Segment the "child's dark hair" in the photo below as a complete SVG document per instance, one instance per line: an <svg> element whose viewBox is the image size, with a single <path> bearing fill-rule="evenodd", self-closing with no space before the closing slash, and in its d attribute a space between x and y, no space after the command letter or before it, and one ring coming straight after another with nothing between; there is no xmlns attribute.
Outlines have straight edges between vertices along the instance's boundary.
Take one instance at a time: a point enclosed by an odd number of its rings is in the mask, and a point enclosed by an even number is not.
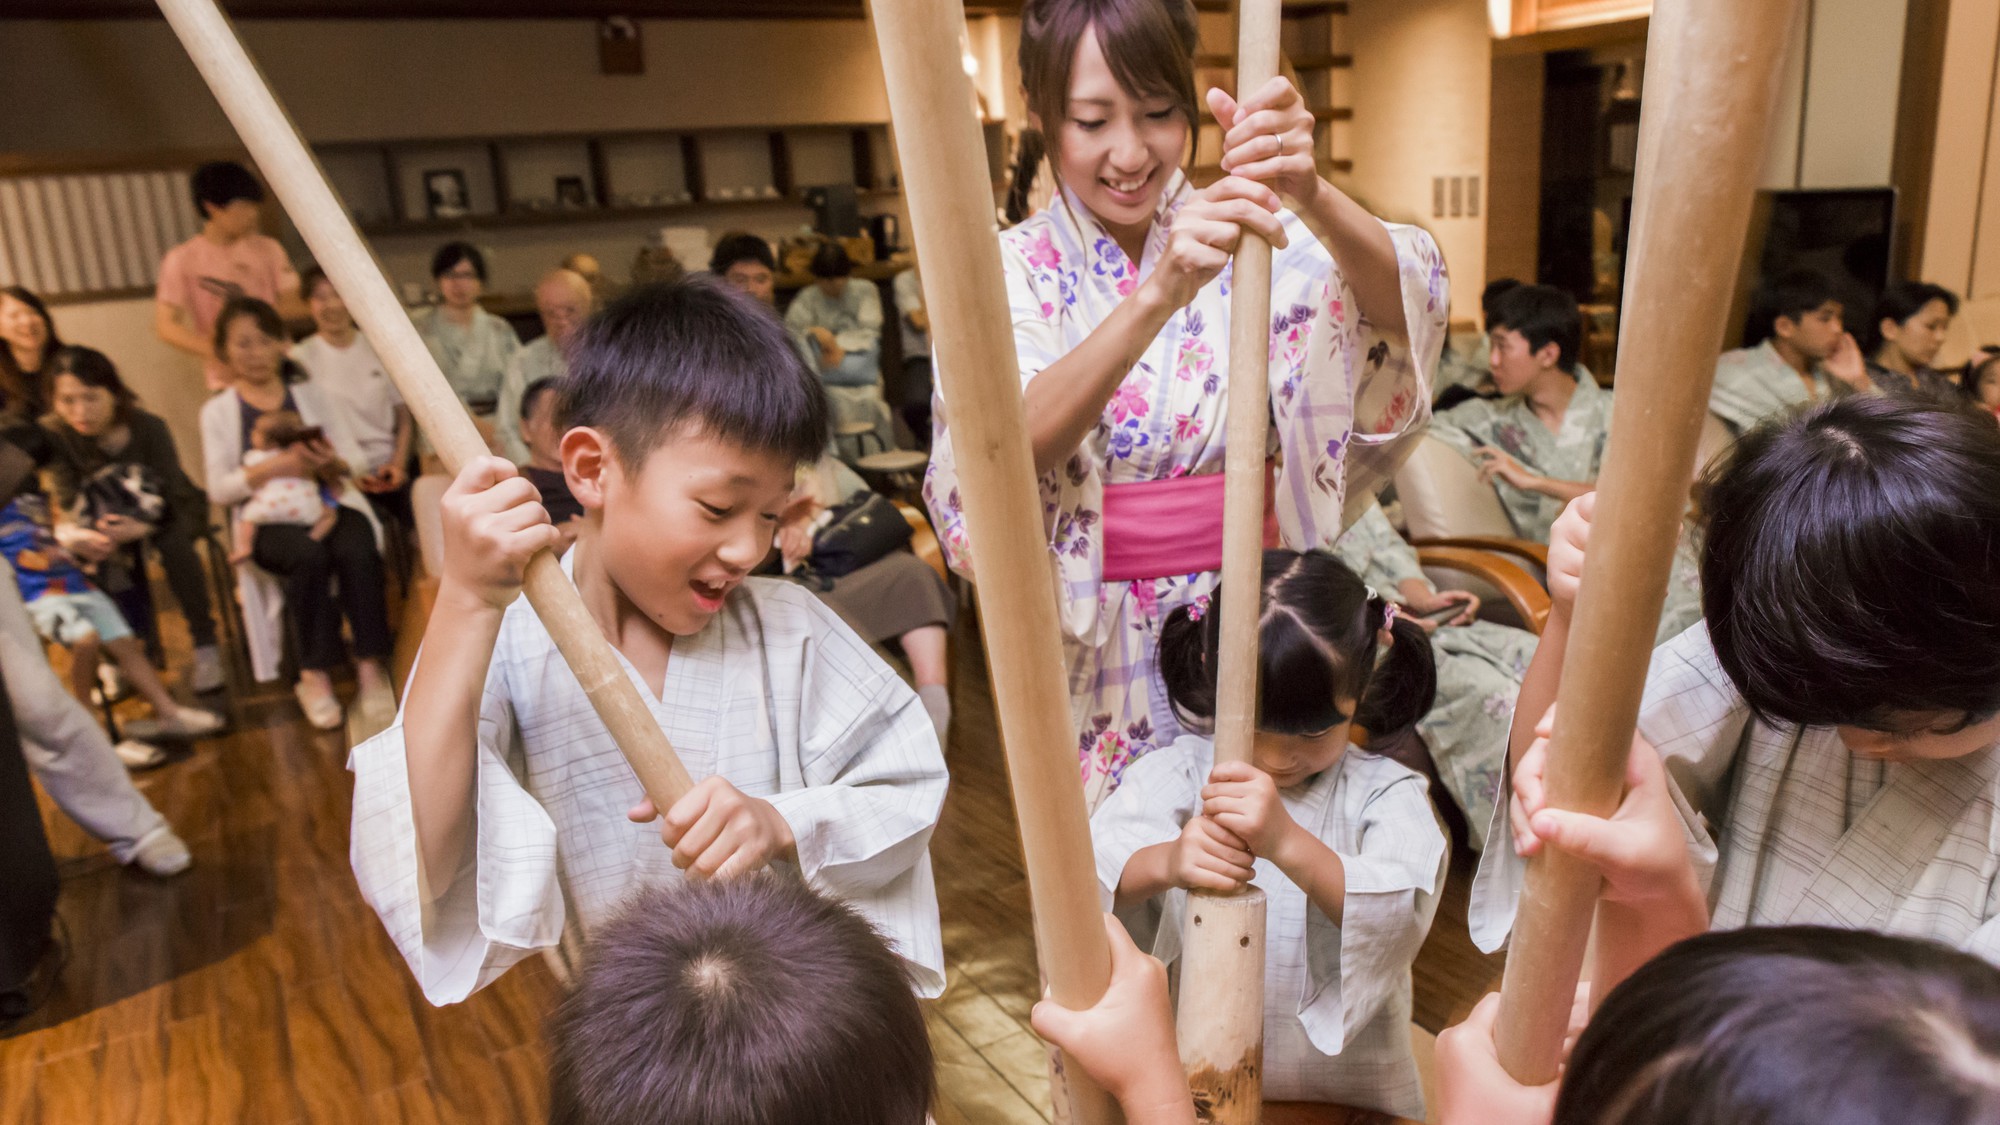
<svg viewBox="0 0 2000 1125"><path fill-rule="evenodd" d="M1262 554L1258 730L1287 735L1318 735L1350 719L1376 740L1405 731L1431 710L1436 688L1434 657L1428 637L1414 620L1399 617L1392 627L1393 644L1380 668L1376 667L1378 636L1389 606L1330 552L1271 549ZM1184 606L1170 613L1161 628L1158 658L1168 697L1177 711L1193 720L1208 721L1214 717L1221 600L1219 593L1199 617ZM1352 716L1340 710L1342 700L1359 700Z"/></svg>
<svg viewBox="0 0 2000 1125"><path fill-rule="evenodd" d="M923 1125L935 1093L934 1065L924 1020L900 960L859 914L790 877L769 873L744 879L642 891L594 934L575 990L552 1020L551 1125L812 1125L834 1121L865 1125Z"/></svg>
<svg viewBox="0 0 2000 1125"><path fill-rule="evenodd" d="M1885 340L1881 328L1882 321L1890 321L1900 325L1917 316L1933 301L1943 302L1949 315L1956 316L1960 305L1959 296L1942 286L1922 281L1896 281L1887 286L1876 302L1873 313L1859 329L1858 342L1864 356L1874 359Z"/></svg>
<svg viewBox="0 0 2000 1125"><path fill-rule="evenodd" d="M1776 321L1780 316L1798 323L1809 313L1839 297L1832 279L1817 270L1797 269L1761 281L1753 296L1743 335L1744 347L1753 347L1776 335Z"/></svg>
<svg viewBox="0 0 2000 1125"><path fill-rule="evenodd" d="M484 254L470 242L454 241L441 245L434 254L431 263L430 274L434 279L457 267L460 263L470 263L479 280L483 283L489 279Z"/></svg>
<svg viewBox="0 0 2000 1125"><path fill-rule="evenodd" d="M653 449L682 427L804 464L820 457L828 438L828 407L819 379L805 368L781 321L759 302L709 275L689 275L683 279L634 288L593 315L577 335L557 403L556 423L564 430L585 425L605 431L630 471L636 472Z"/></svg>
<svg viewBox="0 0 2000 1125"><path fill-rule="evenodd" d="M1612 990L1581 1035L1565 1067L1552 1125L1891 1125L1967 1125L2000 1121L2000 971L1974 956L1924 941L1863 931L1800 926L1740 930L1699 935L1671 947Z"/></svg>
<svg viewBox="0 0 2000 1125"><path fill-rule="evenodd" d="M720 275L725 273L733 266L742 261L753 261L775 272L777 267L770 245L764 238L747 232L732 232L724 235L719 239L712 253L709 267L711 272Z"/></svg>
<svg viewBox="0 0 2000 1125"><path fill-rule="evenodd" d="M1575 298L1567 292L1552 286L1519 284L1502 292L1493 301L1486 325L1489 332L1503 328L1513 330L1525 339L1532 354L1553 342L1559 348L1557 367L1574 375L1582 334L1581 314Z"/></svg>
<svg viewBox="0 0 2000 1125"><path fill-rule="evenodd" d="M1980 384L1988 373L2000 365L2000 350L1978 352L1961 369L1958 387L1964 398L1979 410L1984 411L1990 409L1980 397Z"/></svg>
<svg viewBox="0 0 2000 1125"><path fill-rule="evenodd" d="M191 173L190 185L192 201L198 216L205 221L209 218L208 208L224 209L239 199L261 204L265 197L263 187L247 168L233 161L216 161L200 165Z"/></svg>
<svg viewBox="0 0 2000 1125"><path fill-rule="evenodd" d="M1702 490L1705 529L1701 570L1704 617L1717 658L1754 713L1768 721L1892 730L1915 715L1945 713L1976 723L2000 709L2000 427L1955 404L1895 396L1837 397L1745 433Z"/></svg>
<svg viewBox="0 0 2000 1125"><path fill-rule="evenodd" d="M216 357L226 357L228 333L236 321L246 317L254 320L260 331L287 347L290 339L282 317L269 303L252 296L237 296L228 300L217 315L214 326L212 343ZM279 372L280 380L288 384L306 381L308 374L302 366L287 356L281 354Z"/></svg>
<svg viewBox="0 0 2000 1125"><path fill-rule="evenodd" d="M337 296L337 288L333 286L331 278L321 266L314 264L300 272L300 294L302 298L310 300L319 286L323 284L334 290Z"/></svg>

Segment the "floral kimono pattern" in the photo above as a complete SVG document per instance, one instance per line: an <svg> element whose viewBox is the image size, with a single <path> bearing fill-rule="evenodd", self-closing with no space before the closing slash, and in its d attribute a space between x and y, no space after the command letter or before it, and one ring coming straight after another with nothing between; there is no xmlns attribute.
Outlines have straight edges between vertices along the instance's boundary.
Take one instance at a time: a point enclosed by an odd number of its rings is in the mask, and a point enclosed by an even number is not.
<svg viewBox="0 0 2000 1125"><path fill-rule="evenodd" d="M1504 762L1509 727L1521 682L1539 639L1532 633L1482 620L1461 626L1442 626L1430 634L1436 669L1436 696L1432 709L1416 725L1448 794L1464 814L1471 847L1482 851ZM1396 532L1379 506L1372 504L1333 546L1341 561L1384 597L1396 598L1399 583L1412 579L1432 585L1422 570L1415 549Z"/></svg>
<svg viewBox="0 0 2000 1125"><path fill-rule="evenodd" d="M1183 733L1159 682L1155 653L1159 626L1170 610L1211 593L1217 574L1206 572L1131 582L1103 580L1101 519L1105 486L1222 472L1224 459L1231 270L1226 270L1168 323L1133 366L1073 458L1038 481L1055 593L1060 608L1082 772L1090 808L1116 787L1128 763ZM1282 214L1290 246L1273 253L1269 382L1273 415L1272 446L1283 456L1272 493L1282 538L1290 546L1328 545L1342 532L1349 498L1370 498L1401 460L1428 415L1429 379L1443 342L1449 302L1444 262L1431 236L1416 228L1388 225L1398 260L1408 342L1384 338L1366 321L1330 255L1295 214ZM1137 264L1068 193L999 238L1023 385L1082 342L1147 275L1163 250L1175 215L1193 191L1178 175L1166 192ZM949 560L960 573L971 576L970 542L958 495L948 407L940 394L924 494Z"/></svg>

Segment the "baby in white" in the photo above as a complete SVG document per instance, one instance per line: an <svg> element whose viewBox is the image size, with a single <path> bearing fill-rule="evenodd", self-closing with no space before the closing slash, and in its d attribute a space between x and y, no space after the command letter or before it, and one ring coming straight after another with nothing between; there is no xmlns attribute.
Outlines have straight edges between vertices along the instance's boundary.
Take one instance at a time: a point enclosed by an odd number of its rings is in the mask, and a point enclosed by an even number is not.
<svg viewBox="0 0 2000 1125"><path fill-rule="evenodd" d="M326 494L327 485L335 485L348 471L343 462L335 461L322 469L317 476L276 476L265 481L239 506L233 530L231 562L240 564L250 559L257 526L271 524L309 526L311 539L321 540L333 530L337 517L336 505ZM297 412L273 411L261 416L251 430L251 448L242 456L245 469L281 454L289 446L321 438L319 427L306 427Z"/></svg>

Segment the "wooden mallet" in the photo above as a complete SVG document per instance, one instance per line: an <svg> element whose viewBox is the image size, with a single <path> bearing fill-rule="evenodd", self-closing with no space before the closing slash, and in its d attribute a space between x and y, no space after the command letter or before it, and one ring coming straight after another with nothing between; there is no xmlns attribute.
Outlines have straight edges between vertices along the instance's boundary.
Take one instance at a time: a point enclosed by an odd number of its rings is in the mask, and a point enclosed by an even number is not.
<svg viewBox="0 0 2000 1125"><path fill-rule="evenodd" d="M489 450L436 364L320 168L214 0L158 0L163 13L316 258L342 296L416 418L451 473ZM691 779L554 555L543 551L526 568L525 594L654 804L663 813L692 786Z"/></svg>
<svg viewBox="0 0 2000 1125"><path fill-rule="evenodd" d="M1582 583L1564 659L1556 722L1547 759L1546 789L1549 806L1608 816L1621 799L1624 773L1696 451L1780 80L1784 49L1798 0L1658 0L1651 17L1632 233L1627 265L1614 412ZM1542 1084L1555 1078L1601 881L1596 868L1546 847L1531 858L1505 972L1496 1038L1502 1065L1523 1084Z"/></svg>
<svg viewBox="0 0 2000 1125"><path fill-rule="evenodd" d="M912 229L925 268L923 282L979 590L987 610L980 615L1026 864L1040 963L1053 999L1067 1008L1085 1009L1100 1000L1109 982L1110 956L1092 857L1056 604L1050 589L1048 539L1043 528L995 223L990 170L958 44L965 24L961 0L870 0L870 14L884 69ZM1073 1117L1086 1125L1119 1120L1115 1104L1069 1063L1065 1069Z"/></svg>
<svg viewBox="0 0 2000 1125"><path fill-rule="evenodd" d="M1258 708L1259 635L1269 404L1271 246L1261 236L1244 231L1231 265L1230 349L1226 423L1224 536L1220 580L1219 660L1214 733L1215 762L1248 762L1252 756ZM1202 1119L1230 1125L1253 1125L1261 1119L1267 897L1253 885L1229 895L1198 891L1190 894L1183 934L1177 1032L1182 1059ZM1236 96L1240 104L1279 73L1280 0L1239 0Z"/></svg>

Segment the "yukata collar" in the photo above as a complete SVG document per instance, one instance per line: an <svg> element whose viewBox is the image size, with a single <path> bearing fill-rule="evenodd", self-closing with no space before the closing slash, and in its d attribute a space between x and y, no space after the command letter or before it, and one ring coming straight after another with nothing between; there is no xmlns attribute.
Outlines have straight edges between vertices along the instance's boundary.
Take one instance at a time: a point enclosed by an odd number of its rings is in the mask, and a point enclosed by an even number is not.
<svg viewBox="0 0 2000 1125"><path fill-rule="evenodd" d="M1193 192L1183 170L1175 169L1162 191L1142 250L1141 261L1133 264L1136 275L1145 273L1163 245L1173 215ZM1079 242L1083 245L1086 265L1096 255L1095 247L1100 239L1116 247L1116 242L1095 215L1084 206L1066 184L1060 188L1060 200L1067 220L1079 233Z"/></svg>

